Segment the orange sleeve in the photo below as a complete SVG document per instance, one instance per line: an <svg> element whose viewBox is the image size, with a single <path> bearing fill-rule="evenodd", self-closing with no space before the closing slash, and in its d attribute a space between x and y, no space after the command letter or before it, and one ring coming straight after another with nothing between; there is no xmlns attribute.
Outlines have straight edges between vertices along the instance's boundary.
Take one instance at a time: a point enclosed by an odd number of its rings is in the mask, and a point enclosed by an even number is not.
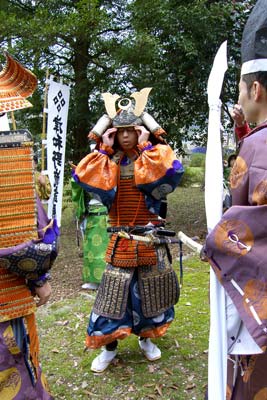
<svg viewBox="0 0 267 400"><path fill-rule="evenodd" d="M142 149L144 150L139 157L135 162L135 181L137 185L149 184L149 183L157 181L163 177L169 175L178 171L178 170L182 170L182 165L176 158L175 154L169 145L165 145L158 144L153 146L146 151L146 149ZM146 147L147 143L144 144Z"/></svg>
<svg viewBox="0 0 267 400"><path fill-rule="evenodd" d="M117 181L118 167L116 163L110 159L107 155L100 152L91 153L81 160L75 170L75 174L78 178L80 182L92 187L99 189L106 190L110 190L117 186Z"/></svg>

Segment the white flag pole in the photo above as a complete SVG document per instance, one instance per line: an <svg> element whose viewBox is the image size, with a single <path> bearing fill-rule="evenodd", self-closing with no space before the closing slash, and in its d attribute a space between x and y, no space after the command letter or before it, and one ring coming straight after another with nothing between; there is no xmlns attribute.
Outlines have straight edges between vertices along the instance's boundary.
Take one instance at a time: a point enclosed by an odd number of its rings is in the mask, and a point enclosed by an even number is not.
<svg viewBox="0 0 267 400"><path fill-rule="evenodd" d="M221 104L220 95L224 77L227 67L227 42L225 41L220 47L215 57L212 69L209 77L207 90L208 94L209 113L208 136L206 159L205 178L205 203L208 233L210 232L220 220L222 214L223 192L223 162L222 157L221 128ZM227 339L226 326L225 303L225 292L212 269L210 269L210 326L208 368L208 400L225 400L226 396L227 354Z"/></svg>

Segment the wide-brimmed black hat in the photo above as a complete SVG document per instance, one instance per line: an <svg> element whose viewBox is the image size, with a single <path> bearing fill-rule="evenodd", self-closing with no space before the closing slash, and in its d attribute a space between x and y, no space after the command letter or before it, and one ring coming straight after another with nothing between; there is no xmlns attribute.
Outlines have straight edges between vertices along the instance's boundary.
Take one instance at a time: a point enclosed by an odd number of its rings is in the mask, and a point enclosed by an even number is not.
<svg viewBox="0 0 267 400"><path fill-rule="evenodd" d="M248 19L243 32L241 47L241 54L242 62L241 75L263 71L267 71L267 0L258 0L251 13Z"/></svg>

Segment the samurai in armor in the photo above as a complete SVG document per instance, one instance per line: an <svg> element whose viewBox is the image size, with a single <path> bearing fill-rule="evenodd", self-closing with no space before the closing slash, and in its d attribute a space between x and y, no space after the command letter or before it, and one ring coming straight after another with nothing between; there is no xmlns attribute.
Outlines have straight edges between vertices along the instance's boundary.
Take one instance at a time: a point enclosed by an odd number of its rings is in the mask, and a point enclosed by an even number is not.
<svg viewBox="0 0 267 400"><path fill-rule="evenodd" d="M131 97L135 98L135 107L132 100L127 98L119 99L119 95L103 94L107 113L103 115L89 134L89 138L95 140L97 150L83 158L73 172L73 177L83 188L97 196L108 209L111 234L106 252L106 267L96 297L88 325L86 343L87 347L93 349L103 347L102 352L93 361L91 370L95 372L103 372L116 356L118 341L134 334L139 337L139 346L147 358L152 361L161 358L161 350L150 340L164 335L174 318L174 307L179 297L179 283L172 266L170 251L166 244L147 243L122 237L117 232L134 232L136 228L150 226L153 231L163 223L159 216L162 201L166 201L166 196L174 190L178 185L183 173L183 167L163 137L165 132L148 113L144 112L150 88L146 88L138 92L132 93Z"/></svg>

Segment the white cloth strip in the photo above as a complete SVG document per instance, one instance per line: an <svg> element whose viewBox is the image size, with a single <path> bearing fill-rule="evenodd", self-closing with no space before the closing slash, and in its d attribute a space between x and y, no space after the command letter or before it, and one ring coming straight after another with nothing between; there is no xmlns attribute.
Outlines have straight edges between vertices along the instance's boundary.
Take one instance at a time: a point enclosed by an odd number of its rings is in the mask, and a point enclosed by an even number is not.
<svg viewBox="0 0 267 400"><path fill-rule="evenodd" d="M237 283L237 282L232 279L231 280L232 285L236 288L241 295L244 296L244 293L242 289Z"/></svg>
<svg viewBox="0 0 267 400"><path fill-rule="evenodd" d="M243 63L241 69L241 75L263 71L267 71L267 58L263 59L257 59L248 61Z"/></svg>
<svg viewBox="0 0 267 400"><path fill-rule="evenodd" d="M250 305L252 306L249 307L252 314L254 318L260 326L261 324L262 326L262 322L259 317L254 307L255 306Z"/></svg>

